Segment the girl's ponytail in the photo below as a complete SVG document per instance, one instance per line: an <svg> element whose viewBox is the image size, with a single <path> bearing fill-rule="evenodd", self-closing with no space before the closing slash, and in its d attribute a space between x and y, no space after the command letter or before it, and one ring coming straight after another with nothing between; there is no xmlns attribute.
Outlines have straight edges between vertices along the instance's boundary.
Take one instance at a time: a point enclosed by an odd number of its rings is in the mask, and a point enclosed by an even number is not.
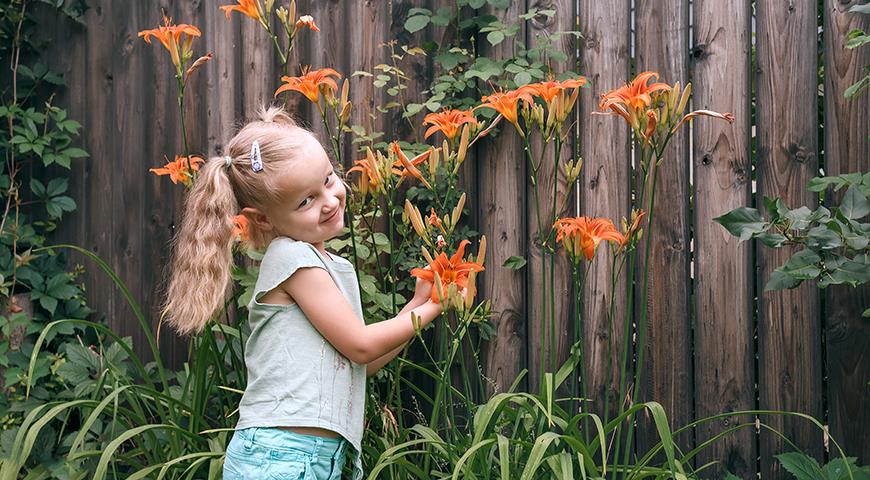
<svg viewBox="0 0 870 480"><path fill-rule="evenodd" d="M233 217L238 210L238 203L226 170L226 160L220 156L208 160L199 171L198 177L185 201L179 230L174 243L171 271L161 318L180 334L195 334L201 332L207 322L224 303L231 276L233 234L234 226Z"/></svg>

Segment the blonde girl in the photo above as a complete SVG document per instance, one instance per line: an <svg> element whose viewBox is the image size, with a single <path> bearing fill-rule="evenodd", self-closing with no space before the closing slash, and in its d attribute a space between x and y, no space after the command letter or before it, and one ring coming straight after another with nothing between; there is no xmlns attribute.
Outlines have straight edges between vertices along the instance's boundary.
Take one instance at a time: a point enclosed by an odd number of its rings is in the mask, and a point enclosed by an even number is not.
<svg viewBox="0 0 870 480"><path fill-rule="evenodd" d="M347 191L322 146L311 132L296 125L284 111L274 107L260 112L261 120L248 123L227 143L225 157L210 158L202 167L186 201L176 242L163 319L181 334L199 333L223 304L230 284L234 224L232 217L239 211L247 218L251 248L266 248L249 308L250 335L244 345L248 382L240 403L238 423L225 455L224 479L340 479L348 445L353 448L353 479L362 478L360 455L365 395L365 379L391 360L416 333L411 319L412 311L424 326L440 315L442 307L430 300L432 283L417 280L415 295L395 318L367 326L363 320L358 284L352 263L324 249L324 243L342 232Z"/></svg>

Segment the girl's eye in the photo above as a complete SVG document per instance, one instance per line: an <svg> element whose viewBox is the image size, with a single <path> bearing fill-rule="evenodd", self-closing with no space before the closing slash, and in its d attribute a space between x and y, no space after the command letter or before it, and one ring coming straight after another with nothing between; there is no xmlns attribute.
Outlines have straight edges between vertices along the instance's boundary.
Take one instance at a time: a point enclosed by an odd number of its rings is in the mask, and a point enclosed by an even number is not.
<svg viewBox="0 0 870 480"><path fill-rule="evenodd" d="M330 183L331 178L332 180L333 174L334 173L329 173L326 178L324 183L325 185Z"/></svg>
<svg viewBox="0 0 870 480"><path fill-rule="evenodd" d="M312 199L312 197L308 197L302 201L299 206L300 208L304 207L309 204Z"/></svg>

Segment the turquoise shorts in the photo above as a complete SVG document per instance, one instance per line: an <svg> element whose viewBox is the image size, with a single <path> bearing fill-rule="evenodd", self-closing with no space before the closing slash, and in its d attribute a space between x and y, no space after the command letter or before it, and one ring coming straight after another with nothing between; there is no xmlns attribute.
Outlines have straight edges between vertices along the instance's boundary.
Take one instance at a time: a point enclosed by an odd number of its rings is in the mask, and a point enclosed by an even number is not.
<svg viewBox="0 0 870 480"><path fill-rule="evenodd" d="M223 471L223 480L248 480L259 479L286 480L340 480L350 442L342 438L330 438L299 434L285 429L252 427L235 431L227 448Z"/></svg>

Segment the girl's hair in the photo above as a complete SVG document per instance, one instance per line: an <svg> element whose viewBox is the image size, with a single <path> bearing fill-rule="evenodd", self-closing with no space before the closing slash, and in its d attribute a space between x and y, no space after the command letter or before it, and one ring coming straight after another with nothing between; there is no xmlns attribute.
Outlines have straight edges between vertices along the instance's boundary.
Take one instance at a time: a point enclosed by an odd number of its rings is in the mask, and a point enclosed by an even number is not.
<svg viewBox="0 0 870 480"><path fill-rule="evenodd" d="M258 110L259 119L245 124L228 143L225 152L232 160L228 163L225 157L212 157L201 167L196 180L185 201L179 230L175 239L169 281L161 318L180 334L199 333L214 313L222 307L230 284L235 224L233 218L242 208L253 207L261 210L278 202L282 194L276 186L276 180L298 156L304 145L315 138L311 132L297 125L283 109L275 106ZM250 154L254 140L259 143L263 169L257 173L252 170ZM249 223L250 247L265 248L266 237Z"/></svg>

